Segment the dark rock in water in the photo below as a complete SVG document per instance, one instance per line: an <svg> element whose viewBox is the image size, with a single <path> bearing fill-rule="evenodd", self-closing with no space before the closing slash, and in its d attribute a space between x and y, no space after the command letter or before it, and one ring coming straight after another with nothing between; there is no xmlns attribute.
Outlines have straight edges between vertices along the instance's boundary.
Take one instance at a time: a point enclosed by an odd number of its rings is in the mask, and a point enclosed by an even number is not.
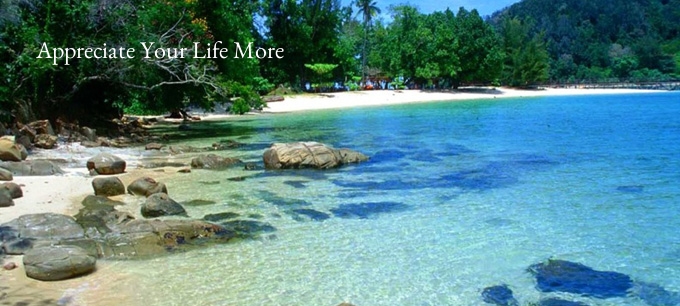
<svg viewBox="0 0 680 306"><path fill-rule="evenodd" d="M170 198L167 194L163 193L157 193L151 195L147 197L146 202L142 205L141 210L141 214L146 218L155 218L155 217L176 215L181 216L187 216L185 209L178 203Z"/></svg>
<svg viewBox="0 0 680 306"><path fill-rule="evenodd" d="M124 172L126 167L126 162L119 157L108 153L101 153L87 160L87 170L95 170L98 174L102 175L106 175L119 174Z"/></svg>
<svg viewBox="0 0 680 306"><path fill-rule="evenodd" d="M276 143L264 152L263 159L266 169L299 169L303 168L326 169L339 167L346 164L362 162L368 160L368 157L360 153L347 149L336 149L324 144L316 142L298 142L294 143Z"/></svg>
<svg viewBox="0 0 680 306"><path fill-rule="evenodd" d="M617 272L605 271L598 271L581 264L562 260L551 260L546 262L533 265L529 267L529 271L535 275L537 283L537 289L543 292L565 292L600 298L625 297L633 286L633 282L629 276Z"/></svg>
<svg viewBox="0 0 680 306"><path fill-rule="evenodd" d="M253 163L246 163L244 167L244 170L252 171L253 170L257 170L258 168L257 164Z"/></svg>
<svg viewBox="0 0 680 306"><path fill-rule="evenodd" d="M368 202L370 203L352 204L344 204L330 210L336 217L345 218L358 218L363 219L371 217L378 214L387 213L400 212L408 210L408 206L402 203L394 202Z"/></svg>
<svg viewBox="0 0 680 306"><path fill-rule="evenodd" d="M291 186L298 189L306 188L307 186L304 184L308 182L306 181L284 181L283 183L287 185Z"/></svg>
<svg viewBox="0 0 680 306"><path fill-rule="evenodd" d="M246 179L246 177L242 176L238 176L236 177L231 177L226 179L229 181L238 182L245 181Z"/></svg>
<svg viewBox="0 0 680 306"><path fill-rule="evenodd" d="M195 199L193 200L181 202L182 205L189 206L203 206L216 204L218 202L210 200Z"/></svg>
<svg viewBox="0 0 680 306"><path fill-rule="evenodd" d="M251 214L249 214L248 213L247 218L256 219L263 219L264 217L263 215L255 213Z"/></svg>
<svg viewBox="0 0 680 306"><path fill-rule="evenodd" d="M261 233L268 233L276 231L277 229L267 223L257 221L249 220L235 220L222 223L220 224L229 231L234 232L237 237L244 238L252 238Z"/></svg>
<svg viewBox="0 0 680 306"><path fill-rule="evenodd" d="M292 213L305 216L314 221L322 221L326 220L330 218L329 214L318 211L311 209L295 209L290 211L292 212Z"/></svg>
<svg viewBox="0 0 680 306"><path fill-rule="evenodd" d="M14 206L14 203L13 198L11 193L8 189L4 188L0 188L0 208L3 207L9 207Z"/></svg>
<svg viewBox="0 0 680 306"><path fill-rule="evenodd" d="M512 290L506 285L498 285L484 288L481 295L484 302L496 305L505 306L517 306L518 304L517 300L514 298Z"/></svg>
<svg viewBox="0 0 680 306"><path fill-rule="evenodd" d="M191 167L194 168L208 169L215 170L224 169L231 166L242 162L239 159L227 157L223 157L213 154L207 154L198 156L192 159L191 163Z"/></svg>
<svg viewBox="0 0 680 306"><path fill-rule="evenodd" d="M378 152L373 155L373 160L376 161L382 162L389 161L395 161L403 158L406 157L406 153L402 151L394 149L389 149L387 150L383 150Z"/></svg>
<svg viewBox="0 0 680 306"><path fill-rule="evenodd" d="M6 183L0 184L0 188L4 188L4 189L8 190L12 198L15 199L23 197L23 192L21 188L18 184L12 182L8 182Z"/></svg>
<svg viewBox="0 0 680 306"><path fill-rule="evenodd" d="M544 299L539 301L538 306L588 306L588 305L581 302L571 301L561 299L557 298L551 298L547 299Z"/></svg>
<svg viewBox="0 0 680 306"><path fill-rule="evenodd" d="M63 174L64 172L61 168L52 162L48 160L29 160L31 161L13 162L0 162L0 168L3 168L11 172L15 176L46 176L59 174Z"/></svg>
<svg viewBox="0 0 680 306"><path fill-rule="evenodd" d="M125 203L118 201L112 200L104 196L89 195L85 197L81 203L83 206L87 207L101 205L110 205L108 206L124 205Z"/></svg>
<svg viewBox="0 0 680 306"><path fill-rule="evenodd" d="M166 185L164 183L160 183L149 177L142 177L130 183L127 187L128 193L133 195L137 195L149 197L150 195L158 193L163 193L167 194L168 192Z"/></svg>
<svg viewBox="0 0 680 306"><path fill-rule="evenodd" d="M615 189L618 191L628 193L639 193L643 191L644 191L644 186L638 185L631 185L627 186L620 186Z"/></svg>
<svg viewBox="0 0 680 306"><path fill-rule="evenodd" d="M84 249L74 246L51 246L32 249L24 254L23 261L27 277L45 281L51 281L67 279L92 272L95 268L96 258L89 255Z"/></svg>
<svg viewBox="0 0 680 306"><path fill-rule="evenodd" d="M155 168L174 167L185 167L189 165L186 163L180 162L162 161L158 161L156 162L152 162L144 163L142 167L151 169Z"/></svg>
<svg viewBox="0 0 680 306"><path fill-rule="evenodd" d="M92 184L95 194L95 195L108 196L115 196L125 194L125 187L121 180L117 177L98 177L93 179Z"/></svg>
<svg viewBox="0 0 680 306"><path fill-rule="evenodd" d="M268 191L259 191L258 194L260 198L269 203L277 206L291 208L295 208L303 206L308 206L312 204L304 200L297 199L285 197L280 196L275 193Z"/></svg>
<svg viewBox="0 0 680 306"><path fill-rule="evenodd" d="M659 306L675 306L680 305L680 293L676 292L670 292L665 289L657 284L642 282L636 282L633 290L633 294L641 299L650 305Z"/></svg>
<svg viewBox="0 0 680 306"><path fill-rule="evenodd" d="M203 220L214 222L217 222L225 220L232 219L239 217L240 217L240 214L232 212L225 212L221 213L204 215Z"/></svg>

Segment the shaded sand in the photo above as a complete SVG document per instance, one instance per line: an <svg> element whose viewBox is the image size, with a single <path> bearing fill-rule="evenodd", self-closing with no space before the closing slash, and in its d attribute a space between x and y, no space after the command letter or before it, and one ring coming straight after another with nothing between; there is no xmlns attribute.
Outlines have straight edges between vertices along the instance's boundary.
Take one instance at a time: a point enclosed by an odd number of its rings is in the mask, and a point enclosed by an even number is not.
<svg viewBox="0 0 680 306"><path fill-rule="evenodd" d="M555 96L576 95L628 94L635 93L643 93L660 92L655 90L617 89L559 89L531 90L521 90L502 88L495 89L475 88L456 92L435 92L416 90L383 90L352 92L343 92L324 94L307 94L292 96L286 96L284 101L276 102L270 102L263 112L275 113L311 110L345 108L350 107L373 106L441 101L477 100L484 99Z"/></svg>

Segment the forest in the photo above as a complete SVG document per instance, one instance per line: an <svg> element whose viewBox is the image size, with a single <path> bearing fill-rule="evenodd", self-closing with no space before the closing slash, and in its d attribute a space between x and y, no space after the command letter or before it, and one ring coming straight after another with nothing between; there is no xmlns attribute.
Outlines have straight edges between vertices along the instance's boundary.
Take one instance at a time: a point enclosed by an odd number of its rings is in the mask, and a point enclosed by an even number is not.
<svg viewBox="0 0 680 306"><path fill-rule="evenodd" d="M11 116L22 122L45 118L91 124L127 113L148 114L199 106L209 109L216 103L230 102L232 112L241 114L264 106L261 96L277 91L284 92L414 88L455 89L464 85L481 85L527 87L550 83L657 81L677 79L680 72L680 0L563 0L558 3L548 0L525 0L485 17L473 9L462 8L423 13L414 5L397 5L381 9L378 0L356 0L351 5L343 6L335 0L0 0L0 121L7 122ZM67 66L64 59L38 58L46 46L54 48L100 48L104 46L117 49L137 48L137 56L122 58L70 58ZM205 50L218 41L226 47L253 46L253 50L284 50L277 56L206 56ZM141 56L149 43L162 51L201 49L201 56Z"/></svg>

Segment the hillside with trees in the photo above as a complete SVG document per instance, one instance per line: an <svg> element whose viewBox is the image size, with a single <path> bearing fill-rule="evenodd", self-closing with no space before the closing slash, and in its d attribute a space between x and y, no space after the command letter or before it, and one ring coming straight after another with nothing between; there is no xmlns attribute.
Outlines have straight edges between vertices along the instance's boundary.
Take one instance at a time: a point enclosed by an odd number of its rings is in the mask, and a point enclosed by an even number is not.
<svg viewBox="0 0 680 306"><path fill-rule="evenodd" d="M525 28L517 31L525 31L532 35L539 35L547 48L550 59L550 74L549 78L551 82L650 80L660 80L669 79L680 74L680 0L564 0L560 1L540 0L524 0L494 14L489 21L497 29L504 29L511 25Z"/></svg>
<svg viewBox="0 0 680 306"><path fill-rule="evenodd" d="M462 85L502 85L522 87L548 82L617 81L652 79L661 81L678 75L680 67L680 0L606 0L602 1L568 0L557 3L546 0L525 0L484 19L476 10L463 8L424 13L411 5L398 5L381 9L378 1L358 0L347 6L341 6L339 0L70 0L0 0L0 122L9 122L13 116L23 123L42 118L92 125L118 116L122 113L148 114L199 106L209 109L216 103L229 102L235 114L264 106L261 97L274 90L323 92L338 90L419 88L454 89ZM55 48L138 48L135 58L73 59L66 66L64 59L39 58L45 45ZM237 58L233 56L235 42L259 50L284 49L283 57ZM177 56L176 50L200 48L199 56ZM144 57L142 45L161 52L165 57ZM205 56L220 47L231 48L227 57Z"/></svg>

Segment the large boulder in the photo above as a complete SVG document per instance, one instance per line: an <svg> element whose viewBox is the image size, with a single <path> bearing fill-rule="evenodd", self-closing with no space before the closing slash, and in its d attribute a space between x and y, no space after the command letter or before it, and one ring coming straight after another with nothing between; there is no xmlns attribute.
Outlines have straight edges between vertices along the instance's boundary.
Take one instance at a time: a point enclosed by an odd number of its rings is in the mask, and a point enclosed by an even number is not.
<svg viewBox="0 0 680 306"><path fill-rule="evenodd" d="M7 207L14 206L13 198L11 193L8 189L4 188L0 188L0 207Z"/></svg>
<svg viewBox="0 0 680 306"><path fill-rule="evenodd" d="M296 142L294 143L276 143L264 152L263 157L265 168L270 169L288 169L307 168L324 169L335 168L345 164L365 161L370 158L358 152L347 149L336 149L324 144L316 142Z"/></svg>
<svg viewBox="0 0 680 306"><path fill-rule="evenodd" d="M16 176L46 176L50 175L63 174L64 172L62 169L51 161L47 160L31 160L27 161L15 162L11 161L5 162L0 162L0 168L3 168L9 171Z"/></svg>
<svg viewBox="0 0 680 306"><path fill-rule="evenodd" d="M2 137L0 140L0 161L21 161L27 158L27 152L24 146L15 143L13 139L9 137Z"/></svg>
<svg viewBox="0 0 680 306"><path fill-rule="evenodd" d="M95 194L95 195L108 196L114 196L118 195L125 194L125 187L121 180L117 177L98 177L93 179L92 184Z"/></svg>
<svg viewBox="0 0 680 306"><path fill-rule="evenodd" d="M99 174L106 175L119 174L124 172L126 167L126 162L121 158L111 154L107 153L100 153L87 161L87 170L95 170Z"/></svg>
<svg viewBox="0 0 680 306"><path fill-rule="evenodd" d="M86 141L97 142L98 140L98 138L96 134L96 130L85 126L80 129L81 134L88 140Z"/></svg>
<svg viewBox="0 0 680 306"><path fill-rule="evenodd" d="M83 228L77 223L73 217L65 215L50 213L43 213L39 214L30 214L21 216L7 223L1 225L3 239L0 243L7 254L20 255L34 246L46 243L48 244L57 241L86 238Z"/></svg>
<svg viewBox="0 0 680 306"><path fill-rule="evenodd" d="M234 158L227 157L223 157L213 154L207 154L198 156L192 159L191 163L191 167L193 168L214 169L212 170L224 169L228 167L236 164L241 163L241 160Z"/></svg>
<svg viewBox="0 0 680 306"><path fill-rule="evenodd" d="M0 166L0 181L11 181L13 180L13 176L12 172L4 168L1 168Z"/></svg>
<svg viewBox="0 0 680 306"><path fill-rule="evenodd" d="M165 193L158 193L150 195L148 198L147 196L146 202L142 205L141 210L141 214L146 218L154 218L156 217L177 215L182 216L187 216L185 209L178 203L172 199Z"/></svg>
<svg viewBox="0 0 680 306"><path fill-rule="evenodd" d="M143 177L137 179L131 183L127 187L128 193L134 195L138 195L147 197L153 194L159 193L163 193L167 194L168 192L166 185L164 183L160 183L149 177Z"/></svg>
<svg viewBox="0 0 680 306"><path fill-rule="evenodd" d="M46 134L40 134L35 137L33 145L38 148L47 149L53 149L56 145L58 139L57 136Z"/></svg>
<svg viewBox="0 0 680 306"><path fill-rule="evenodd" d="M83 249L77 246L65 245L43 247L35 248L26 252L23 258L23 262L27 276L34 279L45 281L54 281L67 279L86 274L94 271L96 263L96 258L90 255Z"/></svg>
<svg viewBox="0 0 680 306"><path fill-rule="evenodd" d="M5 189L9 191L12 198L15 199L23 197L23 192L21 188L18 184L12 182L8 182L6 183L0 184L0 189Z"/></svg>

